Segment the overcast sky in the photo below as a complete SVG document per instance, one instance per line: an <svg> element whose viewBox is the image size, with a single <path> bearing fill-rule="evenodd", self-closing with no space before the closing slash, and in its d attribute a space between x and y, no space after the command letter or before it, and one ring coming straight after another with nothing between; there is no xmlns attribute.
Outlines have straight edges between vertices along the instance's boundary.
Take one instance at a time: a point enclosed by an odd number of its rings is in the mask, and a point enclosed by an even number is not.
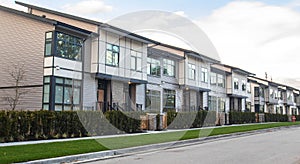
<svg viewBox="0 0 300 164"><path fill-rule="evenodd" d="M255 1L251 0L245 1L219 0L127 0L62 0L58 1L44 0L20 0L23 2L64 12L104 22L124 14L136 11L147 10L157 10L173 12L183 16L194 22L205 32L216 48L221 59L222 63L232 65L254 73L263 78L266 71L270 77L272 77L273 81L277 80L283 83L292 83L293 86L300 88L300 73L299 69L300 55L300 0L261 0ZM6 6L21 9L11 0L0 0L0 4Z"/></svg>

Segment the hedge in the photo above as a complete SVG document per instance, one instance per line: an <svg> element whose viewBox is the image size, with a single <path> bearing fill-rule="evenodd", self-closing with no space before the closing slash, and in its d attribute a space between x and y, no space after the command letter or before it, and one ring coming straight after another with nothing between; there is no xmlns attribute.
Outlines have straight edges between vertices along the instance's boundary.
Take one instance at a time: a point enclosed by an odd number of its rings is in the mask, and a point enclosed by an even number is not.
<svg viewBox="0 0 300 164"><path fill-rule="evenodd" d="M254 123L256 122L256 118L255 113L247 112L230 111L229 114L229 124L239 124L250 123Z"/></svg>
<svg viewBox="0 0 300 164"><path fill-rule="evenodd" d="M140 132L140 126L139 113L123 113L119 111L109 111L104 114L99 111L65 111L61 112L47 111L0 111L0 142L24 141L29 140L51 139L60 138L64 138L81 137L108 134L129 133Z"/></svg>
<svg viewBox="0 0 300 164"><path fill-rule="evenodd" d="M168 129L174 129L193 128L199 128L205 126L214 126L216 122L216 112L214 111L210 111L200 110L202 111L194 112L182 112L168 111L167 114L167 121Z"/></svg>
<svg viewBox="0 0 300 164"><path fill-rule="evenodd" d="M268 113L263 114L265 115L265 122L288 122L288 115L274 114Z"/></svg>

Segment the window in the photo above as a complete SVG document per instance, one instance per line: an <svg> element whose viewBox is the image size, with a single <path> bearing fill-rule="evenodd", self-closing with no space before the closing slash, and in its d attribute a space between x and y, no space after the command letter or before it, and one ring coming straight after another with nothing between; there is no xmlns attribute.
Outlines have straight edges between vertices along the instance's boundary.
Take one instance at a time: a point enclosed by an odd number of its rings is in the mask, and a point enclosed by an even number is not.
<svg viewBox="0 0 300 164"><path fill-rule="evenodd" d="M159 73L161 72L160 69L161 69L160 66L160 61L152 58L148 58L147 61L148 59L147 64L147 74L149 75L158 76L162 75Z"/></svg>
<svg viewBox="0 0 300 164"><path fill-rule="evenodd" d="M254 97L260 97L260 88L259 87L255 87L254 90Z"/></svg>
<svg viewBox="0 0 300 164"><path fill-rule="evenodd" d="M277 95L279 100L282 100L282 92L280 91L278 91L278 95Z"/></svg>
<svg viewBox="0 0 300 164"><path fill-rule="evenodd" d="M225 99L223 98L218 98L218 111L221 112L225 112Z"/></svg>
<svg viewBox="0 0 300 164"><path fill-rule="evenodd" d="M135 51L131 50L131 60L130 67L131 65L131 70L140 71L141 71L142 67L142 53L140 52Z"/></svg>
<svg viewBox="0 0 300 164"><path fill-rule="evenodd" d="M43 92L43 109L45 110L49 110L50 94L50 77L44 77L44 81Z"/></svg>
<svg viewBox="0 0 300 164"><path fill-rule="evenodd" d="M270 89L270 97L273 98L274 98L274 93L273 89Z"/></svg>
<svg viewBox="0 0 300 164"><path fill-rule="evenodd" d="M196 70L195 69L195 65L193 64L188 64L188 78L192 80L195 80Z"/></svg>
<svg viewBox="0 0 300 164"><path fill-rule="evenodd" d="M216 111L217 109L217 97L213 96L209 96L208 99L208 104L209 110L211 110Z"/></svg>
<svg viewBox="0 0 300 164"><path fill-rule="evenodd" d="M163 98L163 108L166 109L174 109L175 107L175 100L176 94L175 90L172 90L164 89Z"/></svg>
<svg viewBox="0 0 300 164"><path fill-rule="evenodd" d="M160 91L148 90L146 92L146 110L152 111L155 112L160 112L161 98L161 93Z"/></svg>
<svg viewBox="0 0 300 164"><path fill-rule="evenodd" d="M247 93L250 94L251 92L251 87L250 83L247 83Z"/></svg>
<svg viewBox="0 0 300 164"><path fill-rule="evenodd" d="M165 75L174 77L175 75L175 61L167 59L163 59L163 74Z"/></svg>
<svg viewBox="0 0 300 164"><path fill-rule="evenodd" d="M217 75L218 85L219 87L223 87L224 89L225 85L225 80L224 75L219 74Z"/></svg>
<svg viewBox="0 0 300 164"><path fill-rule="evenodd" d="M239 82L237 78L234 78L234 89L237 90L239 89Z"/></svg>
<svg viewBox="0 0 300 164"><path fill-rule="evenodd" d="M82 52L83 40L74 36L73 36L59 32L56 32L56 56L62 57L67 59L76 60L80 61Z"/></svg>
<svg viewBox="0 0 300 164"><path fill-rule="evenodd" d="M211 86L212 85L216 85L217 81L217 74L213 72L211 72L210 79Z"/></svg>
<svg viewBox="0 0 300 164"><path fill-rule="evenodd" d="M207 83L208 81L208 72L207 68L201 68L201 81Z"/></svg>
<svg viewBox="0 0 300 164"><path fill-rule="evenodd" d="M242 80L242 91L246 91L246 84L245 80Z"/></svg>
<svg viewBox="0 0 300 164"><path fill-rule="evenodd" d="M112 66L116 66L116 68L119 64L119 50L120 52L119 46L107 43L106 52L106 64Z"/></svg>
<svg viewBox="0 0 300 164"><path fill-rule="evenodd" d="M53 38L52 40L53 36L52 37L53 33L54 32L47 32L45 36L45 56L51 56L52 54L52 42Z"/></svg>
<svg viewBox="0 0 300 164"><path fill-rule="evenodd" d="M48 110L50 109L50 104L53 103L54 107L56 111L67 110L75 110L79 109L80 102L81 88L81 81L77 80L58 77L52 77L51 78L53 78L53 83L51 84L50 82L50 77L48 77L44 77L44 84L43 109ZM55 102L50 102L50 86L53 85L54 89L54 101Z"/></svg>

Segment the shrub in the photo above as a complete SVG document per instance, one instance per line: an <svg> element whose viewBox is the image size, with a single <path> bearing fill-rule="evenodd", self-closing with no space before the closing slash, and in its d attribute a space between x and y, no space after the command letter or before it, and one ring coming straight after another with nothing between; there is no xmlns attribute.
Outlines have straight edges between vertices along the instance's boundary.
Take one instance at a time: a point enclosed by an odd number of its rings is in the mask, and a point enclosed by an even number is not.
<svg viewBox="0 0 300 164"><path fill-rule="evenodd" d="M169 129L173 129L192 128L197 128L205 126L214 126L216 121L216 112L214 111L209 111L200 110L202 111L194 112L180 112L168 111L167 114L167 124Z"/></svg>
<svg viewBox="0 0 300 164"><path fill-rule="evenodd" d="M100 111L62 111L64 112L54 111L0 111L0 142L21 141L60 138L83 137L88 136L109 134L126 133L132 133L140 131L140 126L139 113L123 113L119 111L109 111L104 114Z"/></svg>
<svg viewBox="0 0 300 164"><path fill-rule="evenodd" d="M287 115L277 114L265 113L265 122L286 122L288 121L288 117Z"/></svg>
<svg viewBox="0 0 300 164"><path fill-rule="evenodd" d="M246 112L230 111L229 114L229 124L239 124L250 123L254 123L256 122L256 118L255 113Z"/></svg>

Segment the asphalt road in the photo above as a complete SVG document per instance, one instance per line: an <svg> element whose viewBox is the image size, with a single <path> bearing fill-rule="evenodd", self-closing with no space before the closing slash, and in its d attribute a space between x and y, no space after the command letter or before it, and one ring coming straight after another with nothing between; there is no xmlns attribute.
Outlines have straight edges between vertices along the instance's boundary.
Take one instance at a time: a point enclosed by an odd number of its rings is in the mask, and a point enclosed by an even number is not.
<svg viewBox="0 0 300 164"><path fill-rule="evenodd" d="M155 163L174 164L183 164L187 163L191 164L196 163L203 163L207 164L212 163L228 163L232 164L251 163L259 163L274 164L278 163L283 164L296 163L300 163L300 128L292 128L279 131L265 133L243 137L229 139L216 141L189 146L171 149L157 150L157 151L123 157L114 158L92 162L89 164L107 163L105 164L123 163L121 164L147 163L151 164Z"/></svg>

